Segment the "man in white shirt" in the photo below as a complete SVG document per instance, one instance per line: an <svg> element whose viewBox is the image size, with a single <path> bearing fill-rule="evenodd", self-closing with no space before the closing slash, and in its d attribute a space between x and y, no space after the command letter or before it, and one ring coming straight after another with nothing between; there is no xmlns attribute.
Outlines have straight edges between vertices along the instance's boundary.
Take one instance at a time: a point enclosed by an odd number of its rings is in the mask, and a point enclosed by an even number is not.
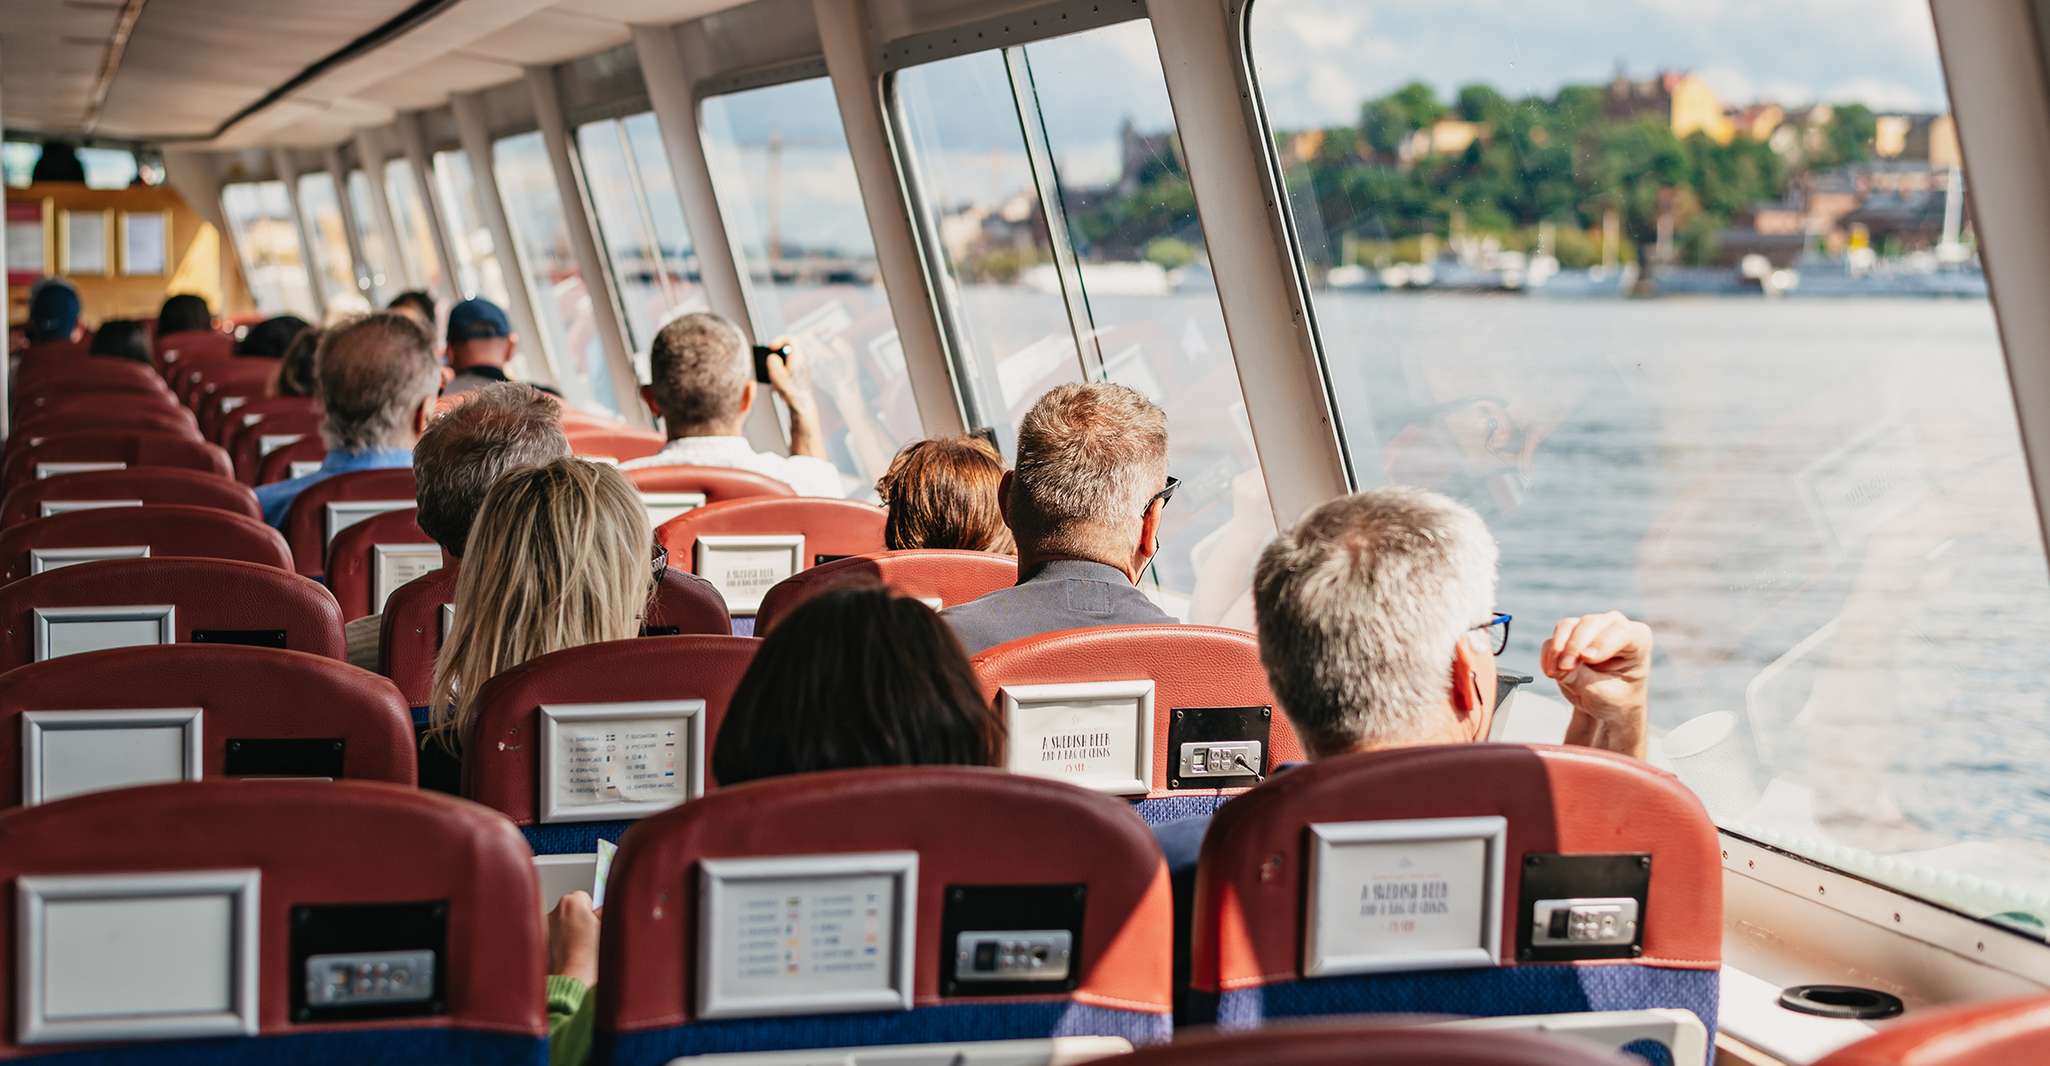
<svg viewBox="0 0 2050 1066"><path fill-rule="evenodd" d="M652 383L643 389L648 404L665 420L669 443L657 454L621 464L626 469L681 465L738 468L763 474L787 483L801 496L844 497L839 472L826 457L819 426L819 415L804 357L783 340L767 361L768 383L789 409L790 456L755 451L742 434L745 421L757 398L751 345L736 325L715 314L694 313L675 319L657 334L650 353Z"/></svg>

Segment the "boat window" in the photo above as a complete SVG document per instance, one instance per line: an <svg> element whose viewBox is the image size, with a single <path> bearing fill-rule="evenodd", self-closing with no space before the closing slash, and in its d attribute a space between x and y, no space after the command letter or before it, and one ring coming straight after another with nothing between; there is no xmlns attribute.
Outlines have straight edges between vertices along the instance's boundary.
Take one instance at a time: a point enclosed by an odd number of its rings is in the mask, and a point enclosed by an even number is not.
<svg viewBox="0 0 2050 1066"><path fill-rule="evenodd" d="M1170 424L1170 469L1184 485L1167 511L1149 590L1166 610L1194 622L1251 627L1250 574L1259 549L1274 536L1271 516L1150 25L1140 20L903 70L893 80L895 97L952 308L962 378L978 391L973 409L996 426L1009 451L1016 420L1048 387L1080 377L1128 384L1163 406Z"/></svg>
<svg viewBox="0 0 2050 1066"><path fill-rule="evenodd" d="M413 275L430 295L438 296L446 287L440 255L423 205L410 161L403 157L395 157L386 161L384 177L386 193L405 260L413 269Z"/></svg>
<svg viewBox="0 0 2050 1066"><path fill-rule="evenodd" d="M84 183L88 188L111 190L126 189L139 177L139 168L134 153L124 149L87 147L77 149L77 155L85 174ZM41 144L31 142L7 141L0 148L0 170L4 170L4 183L11 187L24 187L30 184L33 170L44 150ZM162 170L160 162L147 182L156 183L162 181Z"/></svg>
<svg viewBox="0 0 2050 1066"><path fill-rule="evenodd" d="M646 379L646 352L660 326L676 315L707 308L698 276L695 256L654 114L645 112L625 118L588 123L577 130L578 151L600 234L625 309L631 344L636 348L637 372Z"/></svg>
<svg viewBox="0 0 2050 1066"><path fill-rule="evenodd" d="M231 183L222 188L222 209L255 307L266 314L295 314L312 321L318 318L291 210L291 202L283 181Z"/></svg>
<svg viewBox="0 0 2050 1066"><path fill-rule="evenodd" d="M393 249L389 248L373 201L377 190L363 170L349 171L347 180L350 199L350 215L365 261L359 265L357 283L377 308L383 308L403 287L404 280L393 257Z"/></svg>
<svg viewBox="0 0 2050 1066"><path fill-rule="evenodd" d="M479 205L479 194L467 156L459 148L437 152L433 157L438 206L456 258L457 288L463 298L482 297L506 309L510 303L506 281L500 260L496 254L492 231ZM536 337L529 344L539 344Z"/></svg>
<svg viewBox="0 0 2050 1066"><path fill-rule="evenodd" d="M620 412L595 315L610 311L595 307L575 257L542 133L534 131L504 138L493 145L493 162L500 194L543 332L567 398L579 408Z"/></svg>
<svg viewBox="0 0 2050 1066"><path fill-rule="evenodd" d="M877 269L865 211L832 88L825 77L807 80L711 97L702 106L703 139L726 228L749 282L753 332L763 344L788 335L808 353L830 459L861 488L868 488L900 446L922 435L895 325Z"/></svg>
<svg viewBox="0 0 2050 1066"><path fill-rule="evenodd" d="M369 311L370 305L363 292L359 290L334 180L328 171L318 170L301 175L298 182L300 212L309 237L325 304L329 313Z"/></svg>
<svg viewBox="0 0 2050 1066"><path fill-rule="evenodd" d="M1995 322L1966 207L1968 192L1926 2L1870 0L1850 41L1837 3L1789 0L1764 24L1748 8L1636 0L1581 10L1460 0L1417 6L1330 0L1257 0L1249 14L1250 53L1286 188L1325 363L1359 481L1416 483L1454 494L1482 511L1502 545L1500 608L1520 618L1504 666L1528 674L1553 618L1613 606L1648 621L1657 633L1654 721L1665 756L1728 829L1981 916L2045 915L2050 803L2039 769L2050 750L2039 658L2050 632L2050 587Z"/></svg>

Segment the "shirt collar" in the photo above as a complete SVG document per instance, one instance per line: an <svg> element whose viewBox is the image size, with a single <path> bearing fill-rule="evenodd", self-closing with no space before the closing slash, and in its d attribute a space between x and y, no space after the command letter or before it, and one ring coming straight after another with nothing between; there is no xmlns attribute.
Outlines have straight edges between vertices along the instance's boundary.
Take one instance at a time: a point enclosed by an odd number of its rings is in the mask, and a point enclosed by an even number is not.
<svg viewBox="0 0 2050 1066"><path fill-rule="evenodd" d="M331 449L323 459L321 469L323 473L347 472L356 470L407 467L412 466L412 452L408 448L378 447L366 449Z"/></svg>
<svg viewBox="0 0 2050 1066"><path fill-rule="evenodd" d="M483 364L465 368L457 372L457 376L484 379L495 382L506 382L510 380L505 371L500 367L488 364Z"/></svg>
<svg viewBox="0 0 2050 1066"><path fill-rule="evenodd" d="M1058 559L1043 563L1022 578L1020 583L1042 580L1089 580L1128 586L1132 584L1128 576L1122 571L1110 565L1090 560L1076 559Z"/></svg>

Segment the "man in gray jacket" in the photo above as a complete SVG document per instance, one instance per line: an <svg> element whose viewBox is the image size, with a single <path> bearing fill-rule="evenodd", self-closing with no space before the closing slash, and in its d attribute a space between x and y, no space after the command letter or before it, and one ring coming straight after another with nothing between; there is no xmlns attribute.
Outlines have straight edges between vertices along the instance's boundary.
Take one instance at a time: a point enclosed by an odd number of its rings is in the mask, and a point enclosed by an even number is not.
<svg viewBox="0 0 2050 1066"><path fill-rule="evenodd" d="M1165 414L1137 391L1113 383L1069 384L1051 390L1036 403L1019 425L1016 466L999 485L999 503L1018 546L1020 583L942 612L971 655L1013 639L1064 629L1121 624L1163 624L1176 622L1134 586L1158 549L1160 516L1177 483L1167 473L1168 435Z"/></svg>

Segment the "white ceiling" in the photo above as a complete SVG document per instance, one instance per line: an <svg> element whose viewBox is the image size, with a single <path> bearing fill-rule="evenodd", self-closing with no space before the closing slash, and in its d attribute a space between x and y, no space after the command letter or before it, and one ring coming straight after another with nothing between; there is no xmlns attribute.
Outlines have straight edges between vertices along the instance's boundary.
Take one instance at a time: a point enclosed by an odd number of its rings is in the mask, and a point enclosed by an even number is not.
<svg viewBox="0 0 2050 1066"><path fill-rule="evenodd" d="M220 124L339 50L414 6L412 0L142 0L144 6L97 115L92 96L125 0L0 0L0 117L8 127L51 132L92 132L101 137L147 140L207 139ZM558 63L625 43L634 24L680 22L735 5L743 0L458 0L400 36L360 56L335 64L209 143L219 147L332 144L361 128L386 124L395 111L439 106L452 94L516 80L523 65Z"/></svg>

